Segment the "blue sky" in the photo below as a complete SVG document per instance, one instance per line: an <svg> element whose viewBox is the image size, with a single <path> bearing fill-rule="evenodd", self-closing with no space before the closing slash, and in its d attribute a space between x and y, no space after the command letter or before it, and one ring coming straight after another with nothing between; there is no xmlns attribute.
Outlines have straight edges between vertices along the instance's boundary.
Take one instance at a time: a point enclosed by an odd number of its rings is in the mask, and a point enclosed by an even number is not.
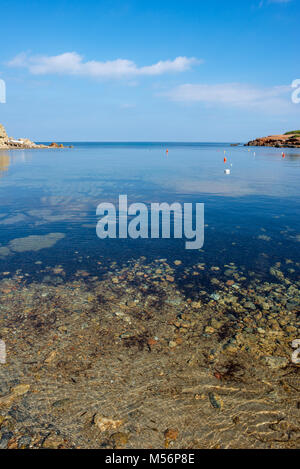
<svg viewBox="0 0 300 469"><path fill-rule="evenodd" d="M291 102L291 81L300 78L299 55L299 33L300 7L299 0L238 0L132 1L13 1L1 0L1 20L0 78L5 81L7 90L6 104L0 104L0 120L6 127L9 134L18 137L26 136L38 141L90 141L240 141L300 127L300 105Z"/></svg>

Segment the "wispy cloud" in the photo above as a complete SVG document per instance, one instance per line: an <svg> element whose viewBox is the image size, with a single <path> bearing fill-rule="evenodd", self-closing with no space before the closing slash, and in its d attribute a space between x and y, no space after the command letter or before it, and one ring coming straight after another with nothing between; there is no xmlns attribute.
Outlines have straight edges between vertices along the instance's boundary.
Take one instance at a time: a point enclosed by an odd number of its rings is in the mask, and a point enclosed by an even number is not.
<svg viewBox="0 0 300 469"><path fill-rule="evenodd" d="M281 110L290 105L290 101L287 97L288 93L291 93L291 86L275 86L267 88L261 88L246 84L238 83L225 83L221 84L182 84L163 94L173 101L189 103L199 103L230 106L234 107L251 108L260 108L264 110Z"/></svg>
<svg viewBox="0 0 300 469"><path fill-rule="evenodd" d="M293 0L268 0L268 3L278 3L276 4L285 3L289 3Z"/></svg>
<svg viewBox="0 0 300 469"><path fill-rule="evenodd" d="M137 106L133 103L122 103L120 106L121 109L131 109L136 107Z"/></svg>
<svg viewBox="0 0 300 469"><path fill-rule="evenodd" d="M138 67L133 61L125 59L118 59L104 62L98 61L84 61L82 56L75 52L67 52L62 54L54 56L29 56L24 53L18 55L7 64L9 67L22 67L28 69L30 73L37 75L47 74L76 75L105 78L113 78L132 77L146 75L161 75L165 73L179 72L183 72L190 69L194 65L203 62L197 58L177 57L173 60L160 61L152 65Z"/></svg>
<svg viewBox="0 0 300 469"><path fill-rule="evenodd" d="M266 4L285 4L290 3L294 0L261 0L259 4L259 6L260 8L264 6Z"/></svg>

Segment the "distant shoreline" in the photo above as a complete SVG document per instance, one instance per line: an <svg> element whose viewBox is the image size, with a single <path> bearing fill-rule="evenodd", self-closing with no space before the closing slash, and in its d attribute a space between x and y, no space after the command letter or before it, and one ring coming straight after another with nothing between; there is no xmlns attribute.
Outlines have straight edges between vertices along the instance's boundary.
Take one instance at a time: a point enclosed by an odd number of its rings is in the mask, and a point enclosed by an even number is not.
<svg viewBox="0 0 300 469"><path fill-rule="evenodd" d="M245 146L263 146L267 147L288 148L300 148L300 131L295 131L293 132L289 132L285 134L273 135L266 137L258 138L254 140L248 142Z"/></svg>
<svg viewBox="0 0 300 469"><path fill-rule="evenodd" d="M31 149L43 149L60 148L64 148L64 146L61 142L60 144L56 143L45 144L41 143L36 143L32 141L27 138L20 138L16 139L13 137L8 137L8 136L4 127L1 123L0 125L0 150Z"/></svg>

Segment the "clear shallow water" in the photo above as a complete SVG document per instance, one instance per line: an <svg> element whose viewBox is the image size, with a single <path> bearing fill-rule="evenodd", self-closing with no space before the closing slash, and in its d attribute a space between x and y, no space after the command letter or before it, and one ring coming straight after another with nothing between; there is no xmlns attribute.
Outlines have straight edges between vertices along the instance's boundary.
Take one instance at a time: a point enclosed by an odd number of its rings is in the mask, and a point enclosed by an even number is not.
<svg viewBox="0 0 300 469"><path fill-rule="evenodd" d="M44 267L61 264L68 275L72 275L80 269L97 275L111 260L120 263L145 255L149 260L164 258L169 260L180 259L184 267L198 262L221 267L233 261L244 274L268 279L270 267L277 262L289 266L285 260L290 259L295 263L299 262L300 222L300 150L287 149L285 159L281 157L282 149L264 148L232 147L228 144L120 143L71 143L75 148L46 150L0 151L0 254L0 271L13 273L20 268L30 278L41 279L45 276ZM128 204L138 201L146 203L157 202L205 202L205 242L202 251L187 251L184 247L184 240L117 240L99 240L96 235L96 207L101 201L117 203L119 194L128 194ZM2 248L9 247L12 240L33 235L46 235L50 233L64 233L64 237L51 246L38 250L25 250L5 252ZM294 264L291 274L297 278L299 271ZM230 168L232 174L224 175L224 168ZM205 281L210 275L208 270L200 281ZM223 162L225 149L227 162Z"/></svg>

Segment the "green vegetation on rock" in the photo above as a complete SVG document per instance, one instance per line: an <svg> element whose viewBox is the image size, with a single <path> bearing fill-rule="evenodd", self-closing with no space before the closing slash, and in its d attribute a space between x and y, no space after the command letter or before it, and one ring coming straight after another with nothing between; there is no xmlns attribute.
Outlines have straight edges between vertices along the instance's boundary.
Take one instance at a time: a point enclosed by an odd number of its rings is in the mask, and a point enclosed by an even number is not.
<svg viewBox="0 0 300 469"><path fill-rule="evenodd" d="M295 134L300 135L300 130L296 130L294 131L290 131L285 133L284 135L290 135Z"/></svg>

